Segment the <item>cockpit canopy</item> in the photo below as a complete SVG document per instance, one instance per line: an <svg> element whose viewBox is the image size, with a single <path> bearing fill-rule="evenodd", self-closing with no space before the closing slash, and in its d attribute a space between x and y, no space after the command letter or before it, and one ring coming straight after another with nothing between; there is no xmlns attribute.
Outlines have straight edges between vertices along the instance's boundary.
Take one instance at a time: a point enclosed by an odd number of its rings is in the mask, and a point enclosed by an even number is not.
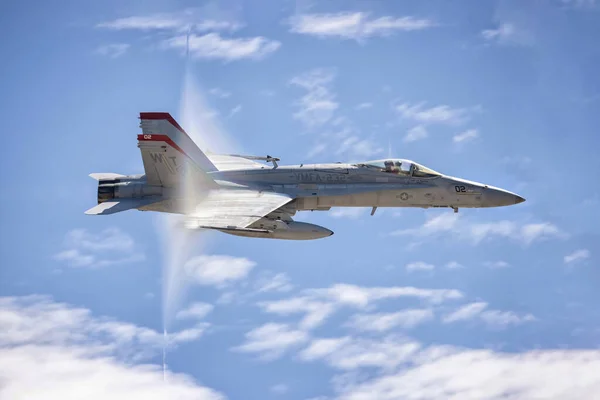
<svg viewBox="0 0 600 400"><path fill-rule="evenodd" d="M388 173L392 173L401 175L426 178L430 178L440 176L441 174L424 166L409 160L399 159L388 159L386 160L379 160L369 161L362 163L354 164L358 167L361 167Z"/></svg>

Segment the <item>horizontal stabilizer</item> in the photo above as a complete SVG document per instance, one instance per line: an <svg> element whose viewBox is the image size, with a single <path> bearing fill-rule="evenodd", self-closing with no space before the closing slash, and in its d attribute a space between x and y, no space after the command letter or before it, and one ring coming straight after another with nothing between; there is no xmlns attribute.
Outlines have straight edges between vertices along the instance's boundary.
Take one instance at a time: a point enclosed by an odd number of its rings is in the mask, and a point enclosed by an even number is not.
<svg viewBox="0 0 600 400"><path fill-rule="evenodd" d="M112 214L149 205L150 204L161 201L161 198L146 198L144 199L124 199L116 201L106 201L99 204L91 208L85 212L85 214L92 215L105 215Z"/></svg>
<svg viewBox="0 0 600 400"><path fill-rule="evenodd" d="M89 174L89 176L94 179L99 181L100 180L113 180L123 178L127 177L126 176L121 174L113 173L93 173Z"/></svg>

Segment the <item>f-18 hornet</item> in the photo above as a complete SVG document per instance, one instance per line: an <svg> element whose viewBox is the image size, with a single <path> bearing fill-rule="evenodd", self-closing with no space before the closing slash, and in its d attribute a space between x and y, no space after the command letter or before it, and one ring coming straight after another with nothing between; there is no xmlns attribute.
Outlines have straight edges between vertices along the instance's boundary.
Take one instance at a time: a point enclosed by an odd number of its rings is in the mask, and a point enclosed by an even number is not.
<svg viewBox="0 0 600 400"><path fill-rule="evenodd" d="M311 240L330 236L334 233L325 227L292 220L297 211L329 210L333 207L370 207L372 216L379 207L446 207L458 212L459 208L478 208L507 206L521 203L526 200L515 193L485 184L446 175L411 160L393 158L352 163L335 163L280 165L280 158L203 152L168 112L141 112L140 125L142 133L137 136L145 173L141 175L124 175L113 173L93 173L89 175L98 181L97 204L85 214L106 215L133 209L167 213L184 214L184 226L189 229L211 229L238 236L295 240Z"/></svg>

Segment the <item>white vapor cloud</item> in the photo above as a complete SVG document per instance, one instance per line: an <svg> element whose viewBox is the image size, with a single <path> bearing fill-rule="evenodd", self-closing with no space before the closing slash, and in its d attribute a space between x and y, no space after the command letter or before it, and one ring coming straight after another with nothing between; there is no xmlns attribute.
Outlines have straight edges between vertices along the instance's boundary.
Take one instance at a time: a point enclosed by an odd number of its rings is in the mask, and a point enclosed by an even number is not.
<svg viewBox="0 0 600 400"><path fill-rule="evenodd" d="M504 268L511 267L509 266L511 265L506 262L501 260L499 261L488 261L484 262L484 265L489 268L496 269L500 268Z"/></svg>
<svg viewBox="0 0 600 400"><path fill-rule="evenodd" d="M117 58L125 54L130 47L130 45L125 43L115 43L111 44L102 45L95 49L95 53L100 55L107 56L111 58Z"/></svg>
<svg viewBox="0 0 600 400"><path fill-rule="evenodd" d="M284 273L277 273L275 274L263 274L255 283L255 287L257 292L261 293L272 292L288 292L293 289L293 285L291 284L288 276Z"/></svg>
<svg viewBox="0 0 600 400"><path fill-rule="evenodd" d="M319 14L301 14L290 18L291 32L324 38L331 37L361 41L370 37L381 36L388 36L397 31L410 31L421 30L433 27L435 24L430 19L419 19L411 16L407 16L396 18L390 16L386 16L377 18L371 18L368 13L358 12L339 12L341 13Z"/></svg>
<svg viewBox="0 0 600 400"><path fill-rule="evenodd" d="M156 30L179 31L186 31L190 29L197 32L212 31L234 31L244 27L241 23L228 19L207 19L205 9L199 8L189 8L182 11L167 13L158 13L146 15L131 16L97 24L96 27L114 30L132 30L149 31Z"/></svg>
<svg viewBox="0 0 600 400"><path fill-rule="evenodd" d="M353 316L349 322L349 326L357 330L362 331L384 332L396 327L411 328L428 321L434 320L434 312L430 309L406 309L397 312L391 313L358 314Z"/></svg>
<svg viewBox="0 0 600 400"><path fill-rule="evenodd" d="M475 129L470 129L465 131L454 136L453 139L454 143L465 143L473 140L479 137L479 132Z"/></svg>
<svg viewBox="0 0 600 400"><path fill-rule="evenodd" d="M365 209L360 207L340 207L334 209L330 211L329 215L334 218L342 218L357 219L365 214Z"/></svg>
<svg viewBox="0 0 600 400"><path fill-rule="evenodd" d="M54 255L53 258L58 261L65 261L69 266L79 268L95 268L106 267L111 265L124 264L142 261L145 259L145 255L137 249L135 242L131 236L117 228L110 228L104 230L97 234L91 233L84 229L74 229L67 233L65 240L65 245L66 249Z"/></svg>
<svg viewBox="0 0 600 400"><path fill-rule="evenodd" d="M216 96L220 98L229 98L231 95L231 93L227 91L220 88L214 87L216 88L211 88L209 91L210 94Z"/></svg>
<svg viewBox="0 0 600 400"><path fill-rule="evenodd" d="M408 143L413 142L424 139L428 137L428 133L426 128L422 125L418 125L408 130L406 135L404 136L403 141Z"/></svg>
<svg viewBox="0 0 600 400"><path fill-rule="evenodd" d="M308 340L308 334L301 330L293 329L284 324L268 323L246 333L246 340L242 345L232 348L233 351L260 354L259 358L265 360L273 360L280 357L291 348L301 344Z"/></svg>
<svg viewBox="0 0 600 400"><path fill-rule="evenodd" d="M177 36L164 40L162 43L163 48L179 49L184 53L189 50L190 57L197 59L215 60L219 59L227 62L245 59L261 59L275 51L281 46L280 42L262 37L238 38L224 38L218 33L213 32L198 36L194 34L188 36L184 35Z"/></svg>
<svg viewBox="0 0 600 400"><path fill-rule="evenodd" d="M245 258L241 258L225 255L202 255L193 258L185 263L184 268L186 272L197 284L204 285L211 285L219 287L224 287L228 284L245 278L257 263Z"/></svg>
<svg viewBox="0 0 600 400"><path fill-rule="evenodd" d="M566 264L570 264L575 263L581 261L590 257L590 251L586 249L579 249L570 254L566 255L564 258L564 263Z"/></svg>
<svg viewBox="0 0 600 400"><path fill-rule="evenodd" d="M443 302L462 298L463 294L459 290L447 289L424 289L412 287L363 287L347 284L336 284L328 288L306 289L298 296L279 300L262 302L258 303L264 312L286 316L296 314L305 314L299 325L301 329L310 330L320 325L337 310L344 307L363 309L368 309L371 305L380 300L398 298L416 298L431 304L438 304Z"/></svg>
<svg viewBox="0 0 600 400"><path fill-rule="evenodd" d="M531 33L527 30L518 28L514 23L505 22L500 24L496 29L488 29L481 32L483 39L489 42L495 42L501 45L513 45L530 46L534 44L534 39Z"/></svg>
<svg viewBox="0 0 600 400"><path fill-rule="evenodd" d="M287 385L283 384L276 384L278 385L273 385L270 389L271 393L278 395L283 395L287 393L289 389Z"/></svg>
<svg viewBox="0 0 600 400"><path fill-rule="evenodd" d="M360 110L369 109L373 107L373 104L369 102L365 102L358 104L355 108L356 110Z"/></svg>
<svg viewBox="0 0 600 400"><path fill-rule="evenodd" d="M187 308L179 311L176 315L176 319L202 319L208 315L214 308L214 306L210 304L201 302L195 302L190 304Z"/></svg>
<svg viewBox="0 0 600 400"><path fill-rule="evenodd" d="M384 370L392 370L410 359L422 347L419 343L396 336L389 336L379 340L356 338L348 336L339 338L313 339L310 345L299 353L300 360L307 361L324 360L327 364L336 369L345 370L355 370L361 368L380 368Z"/></svg>
<svg viewBox="0 0 600 400"><path fill-rule="evenodd" d="M436 267L433 265L425 262L419 261L415 262L413 262L406 265L405 269L409 272L416 271L430 271L434 269Z"/></svg>
<svg viewBox="0 0 600 400"><path fill-rule="evenodd" d="M382 153L384 149L381 147L377 146L376 142L368 139L361 139L357 136L351 136L342 140L341 144L335 154L349 154L355 157L363 158L370 157L377 154Z"/></svg>
<svg viewBox="0 0 600 400"><path fill-rule="evenodd" d="M461 264L455 261L452 261L448 263L444 266L448 269L460 269L465 267Z"/></svg>
<svg viewBox="0 0 600 400"><path fill-rule="evenodd" d="M480 314L484 309L486 309L488 304L484 302L475 302L463 306L458 309L450 314L446 315L443 319L444 323L449 323L458 321L469 320Z"/></svg>
<svg viewBox="0 0 600 400"><path fill-rule="evenodd" d="M233 117L234 115L238 113L242 110L242 106L238 104L238 105L231 109L230 114L229 112L229 117Z"/></svg>
<svg viewBox="0 0 600 400"><path fill-rule="evenodd" d="M107 399L123 399L139 398L152 399L176 398L184 400L221 400L226 398L216 391L199 385L189 376L165 371L165 381L160 365L140 363L159 352L163 344L163 333L128 323L105 318L94 317L89 310L55 302L51 298L43 296L0 297L0 399ZM194 327L168 336L170 345L199 338Z"/></svg>
<svg viewBox="0 0 600 400"><path fill-rule="evenodd" d="M424 124L435 124L456 125L460 125L466 122L470 119L470 115L475 109L463 108L453 108L447 105L440 105L427 108L424 102L415 104L403 103L395 106L395 110L402 118Z"/></svg>
<svg viewBox="0 0 600 400"><path fill-rule="evenodd" d="M520 224L513 221L504 220L492 222L475 222L460 218L459 214L451 213L444 213L427 219L421 227L398 230L391 233L392 236L410 236L416 238L432 237L451 233L453 238L460 240L466 240L474 244L478 244L485 240L497 237L509 238L525 245L529 245L537 241L552 238L566 238L568 235L563 232L556 226L548 222L540 223Z"/></svg>
<svg viewBox="0 0 600 400"><path fill-rule="evenodd" d="M466 304L455 311L443 317L443 323L451 323L459 321L467 321L477 318L483 321L490 327L503 328L512 325L516 325L537 320L530 314L520 315L511 311L487 310L488 304L485 302L473 302L475 303Z"/></svg>
<svg viewBox="0 0 600 400"><path fill-rule="evenodd" d="M322 142L314 145L309 151L307 155L307 158L312 158L324 152L327 148L327 144L326 144Z"/></svg>
<svg viewBox="0 0 600 400"><path fill-rule="evenodd" d="M332 91L332 83L336 74L335 70L330 68L316 68L291 79L290 84L306 90L306 94L299 99L295 104L298 110L292 117L299 120L308 127L312 128L320 126L326 123L332 118L334 111L338 108L338 104L335 99L335 95Z"/></svg>
<svg viewBox="0 0 600 400"><path fill-rule="evenodd" d="M452 398L461 399L499 399L508 397L516 399L573 399L590 400L595 399L600 391L600 378L596 372L600 367L600 350L542 350L519 353L501 353L488 350L479 350L431 347L428 353L424 351L408 367L372 378L365 381L344 387L335 399L340 400L357 400L370 399L389 400L402 398L439 400ZM466 378L465 371L471 371Z"/></svg>

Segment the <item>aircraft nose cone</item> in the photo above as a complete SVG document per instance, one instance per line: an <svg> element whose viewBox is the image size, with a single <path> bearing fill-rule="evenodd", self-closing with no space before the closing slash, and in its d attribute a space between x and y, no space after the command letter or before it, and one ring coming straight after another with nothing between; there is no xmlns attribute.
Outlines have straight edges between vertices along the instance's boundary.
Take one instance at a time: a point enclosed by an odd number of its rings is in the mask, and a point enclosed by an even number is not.
<svg viewBox="0 0 600 400"><path fill-rule="evenodd" d="M525 198L522 197L518 195L515 195L515 204L519 204L525 201Z"/></svg>
<svg viewBox="0 0 600 400"><path fill-rule="evenodd" d="M508 206L521 203L525 201L524 198L516 194L503 189L492 187L490 186L485 189L484 194L484 202L485 206L490 207Z"/></svg>

